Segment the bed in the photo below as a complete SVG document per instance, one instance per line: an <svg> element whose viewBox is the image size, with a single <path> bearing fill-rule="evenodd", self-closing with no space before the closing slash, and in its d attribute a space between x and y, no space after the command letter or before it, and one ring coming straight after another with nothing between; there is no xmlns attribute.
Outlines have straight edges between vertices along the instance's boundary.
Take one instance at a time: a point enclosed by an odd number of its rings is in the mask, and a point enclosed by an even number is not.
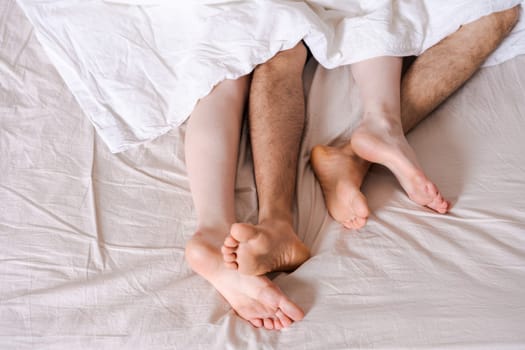
<svg viewBox="0 0 525 350"><path fill-rule="evenodd" d="M307 100L307 127L301 151L295 215L297 233L312 251L312 258L292 273L272 274L273 281L307 313L305 319L280 332L256 329L237 317L221 296L203 279L190 270L184 259L184 246L194 230L195 218L184 162L184 126L122 153L112 154L96 132L36 38L33 27L14 0L4 0L0 6L0 349L352 349L356 348L473 349L525 349L525 83L525 56L518 56L497 65L484 68L408 136L424 168L454 206L448 215L437 215L410 202L392 175L383 167L373 166L363 186L372 214L364 229L348 231L331 219L324 206L322 193L309 164L310 148L319 143L329 143L352 132L350 123L359 113L357 98L346 67L327 71L311 59L304 74ZM255 222L257 215L256 194L247 131L243 131L236 195L239 221ZM342 95L340 85L352 90L351 99Z"/></svg>

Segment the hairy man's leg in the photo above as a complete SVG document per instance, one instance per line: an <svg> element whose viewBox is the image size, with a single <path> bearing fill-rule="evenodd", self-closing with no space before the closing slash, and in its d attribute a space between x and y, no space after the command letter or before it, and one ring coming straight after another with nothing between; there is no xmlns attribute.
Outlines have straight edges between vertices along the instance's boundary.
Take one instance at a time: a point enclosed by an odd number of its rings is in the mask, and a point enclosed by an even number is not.
<svg viewBox="0 0 525 350"><path fill-rule="evenodd" d="M511 31L519 18L519 7L495 13L463 26L457 31L418 57L403 77L401 88L401 117L404 131L408 132L454 92L474 74L485 60ZM329 213L337 221L351 229L361 228L366 222L369 212L365 197L359 190L370 164L358 157L352 149L350 141L338 147L318 145L312 150L311 161L315 173L321 185Z"/></svg>
<svg viewBox="0 0 525 350"><path fill-rule="evenodd" d="M293 270L308 259L310 254L308 249L300 240L293 229L293 206L299 150L304 127L305 107L302 75L307 55L306 48L300 42L295 48L281 52L268 62L257 67L253 73L249 104L249 119L255 174L259 205L259 225L238 223L233 225L230 234L226 239L222 250L224 259L227 266L244 274L260 275L272 271Z"/></svg>
<svg viewBox="0 0 525 350"><path fill-rule="evenodd" d="M464 26L417 58L414 63L407 71L402 81L402 114L404 130L408 132L469 79L511 31L519 19L519 6L514 8L487 16Z"/></svg>

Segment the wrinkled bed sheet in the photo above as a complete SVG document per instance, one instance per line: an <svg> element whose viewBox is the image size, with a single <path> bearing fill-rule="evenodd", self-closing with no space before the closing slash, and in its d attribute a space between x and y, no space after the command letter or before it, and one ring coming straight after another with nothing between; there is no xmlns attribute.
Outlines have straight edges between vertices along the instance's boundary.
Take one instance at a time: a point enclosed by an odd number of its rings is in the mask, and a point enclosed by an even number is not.
<svg viewBox="0 0 525 350"><path fill-rule="evenodd" d="M519 4L522 0L467 0L457 1L427 0L423 1L313 0L309 1L277 0L208 1L126 0L114 1L92 0L17 0L34 26L38 38L55 66L102 138L114 153L153 139L182 124L190 114L198 100L209 93L213 86L226 78L233 79L248 73L258 64L266 61L279 51L290 48L303 39L319 63L330 68L381 55L404 56L418 54L454 31L461 25L487 14Z"/></svg>
<svg viewBox="0 0 525 350"><path fill-rule="evenodd" d="M295 217L298 234L313 251L313 257L293 273L273 275L275 282L307 312L304 320L281 332L258 331L239 319L211 286L188 268L184 260L184 244L194 230L195 218L183 158L184 127L174 129L151 142L118 154L110 153L37 40L34 29L14 0L0 1L0 349L202 349L523 349L525 345L525 158L525 98L525 55L483 70L408 136L425 170L454 205L447 216L436 215L410 202L392 175L382 167L373 167L363 187L373 213L366 227L356 232L344 230L329 217L308 161L311 146L347 136L360 110L348 68L327 70L310 61L307 71L308 124L300 160ZM255 221L257 207L247 135L243 135L236 192L238 220ZM350 99L341 92L350 89Z"/></svg>

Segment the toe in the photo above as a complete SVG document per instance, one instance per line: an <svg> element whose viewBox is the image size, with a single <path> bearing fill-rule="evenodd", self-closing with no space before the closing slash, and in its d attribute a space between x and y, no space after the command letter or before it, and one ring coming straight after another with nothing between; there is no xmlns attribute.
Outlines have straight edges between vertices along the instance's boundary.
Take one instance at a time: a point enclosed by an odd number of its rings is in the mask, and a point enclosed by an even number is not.
<svg viewBox="0 0 525 350"><path fill-rule="evenodd" d="M343 222L343 226L348 229L353 230L354 228L354 222L353 218L348 220L347 220Z"/></svg>
<svg viewBox="0 0 525 350"><path fill-rule="evenodd" d="M230 254L232 254L236 252L236 249L234 248L223 245L221 248L221 251L223 255Z"/></svg>
<svg viewBox="0 0 525 350"><path fill-rule="evenodd" d="M450 202L443 200L443 201L438 211L443 214L448 212L447 211L449 210L450 206Z"/></svg>
<svg viewBox="0 0 525 350"><path fill-rule="evenodd" d="M274 329L277 330L282 330L280 329L284 328L280 320L276 318L273 321L274 325Z"/></svg>
<svg viewBox="0 0 525 350"><path fill-rule="evenodd" d="M235 253L231 254L224 254L223 257L224 262L229 263L236 263L236 259L237 257Z"/></svg>
<svg viewBox="0 0 525 350"><path fill-rule="evenodd" d="M222 245L221 250L222 255L224 263L236 263L237 256L236 251L235 249L229 247L223 246Z"/></svg>
<svg viewBox="0 0 525 350"><path fill-rule="evenodd" d="M358 229L364 227L366 223L367 219L362 217L357 217L354 223L355 227L355 229Z"/></svg>
<svg viewBox="0 0 525 350"><path fill-rule="evenodd" d="M438 192L437 194L427 206L432 209L439 213L443 214L446 213L449 205L450 204L446 201L445 201L441 194Z"/></svg>
<svg viewBox="0 0 525 350"><path fill-rule="evenodd" d="M274 325L273 320L269 318L265 318L263 322L264 322L264 328L271 330L274 329Z"/></svg>
<svg viewBox="0 0 525 350"><path fill-rule="evenodd" d="M237 248L239 244L240 243L231 236L227 236L224 241L224 246L226 247L233 248Z"/></svg>
<svg viewBox="0 0 525 350"><path fill-rule="evenodd" d="M276 316L279 320L283 328L289 327L293 322L289 317L287 317L280 309L276 311Z"/></svg>
<svg viewBox="0 0 525 350"><path fill-rule="evenodd" d="M259 328L263 326L263 321L260 319L252 319L249 321L254 327Z"/></svg>
<svg viewBox="0 0 525 350"><path fill-rule="evenodd" d="M227 262L225 261L224 263L225 267L229 269L236 270L238 269L238 264L235 262Z"/></svg>

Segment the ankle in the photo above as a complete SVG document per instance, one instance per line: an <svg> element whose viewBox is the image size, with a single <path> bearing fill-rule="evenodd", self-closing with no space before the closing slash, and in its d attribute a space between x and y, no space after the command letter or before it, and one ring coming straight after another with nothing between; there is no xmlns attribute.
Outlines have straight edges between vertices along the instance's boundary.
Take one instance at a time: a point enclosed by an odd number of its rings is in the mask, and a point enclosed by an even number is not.
<svg viewBox="0 0 525 350"><path fill-rule="evenodd" d="M220 243L213 237L201 231L197 231L187 243L185 247L185 259L192 270L202 275L215 269L220 252Z"/></svg>
<svg viewBox="0 0 525 350"><path fill-rule="evenodd" d="M270 210L266 210L260 209L259 214L258 221L260 225L266 222L281 222L289 225L293 227L293 217L291 209L277 208L273 208Z"/></svg>
<svg viewBox="0 0 525 350"><path fill-rule="evenodd" d="M212 233L229 232L230 229L235 220L227 220L219 219L215 220L208 218L203 221L199 220L197 226L196 232L198 233L201 232L207 234Z"/></svg>
<svg viewBox="0 0 525 350"><path fill-rule="evenodd" d="M344 154L346 156L356 160L362 160L355 152L352 147L351 141L349 139L346 143L338 147L337 146L337 150Z"/></svg>
<svg viewBox="0 0 525 350"><path fill-rule="evenodd" d="M366 134L372 131L383 133L385 135L390 135L395 136L404 135L403 129L399 115L384 114L382 115L374 115L370 112L366 112L369 113L364 115L360 125L354 132L353 137L364 130Z"/></svg>
<svg viewBox="0 0 525 350"><path fill-rule="evenodd" d="M339 150L346 156L350 158L351 158L352 162L356 165L366 173L370 165L370 162L362 158L354 151L352 147L352 143L350 141L340 147Z"/></svg>
<svg viewBox="0 0 525 350"><path fill-rule="evenodd" d="M198 225L196 230L191 239L191 241L200 242L218 248L223 244L225 238L229 235L231 228L232 224L228 223L224 223L215 225L208 223L206 225L202 224Z"/></svg>

